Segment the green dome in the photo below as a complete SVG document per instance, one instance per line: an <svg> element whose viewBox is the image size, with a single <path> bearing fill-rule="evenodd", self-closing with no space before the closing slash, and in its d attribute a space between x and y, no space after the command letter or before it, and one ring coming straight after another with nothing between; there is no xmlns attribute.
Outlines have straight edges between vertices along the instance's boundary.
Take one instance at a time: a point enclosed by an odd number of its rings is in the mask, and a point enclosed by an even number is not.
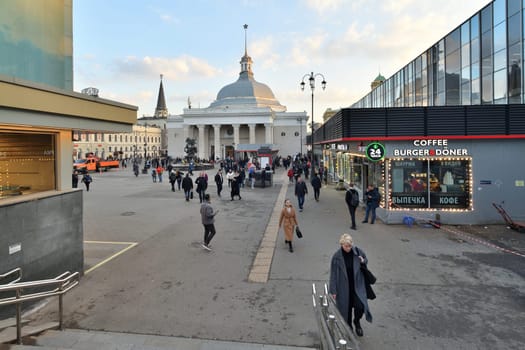
<svg viewBox="0 0 525 350"><path fill-rule="evenodd" d="M386 78L380 74L374 79L374 81L383 82L387 79Z"/></svg>

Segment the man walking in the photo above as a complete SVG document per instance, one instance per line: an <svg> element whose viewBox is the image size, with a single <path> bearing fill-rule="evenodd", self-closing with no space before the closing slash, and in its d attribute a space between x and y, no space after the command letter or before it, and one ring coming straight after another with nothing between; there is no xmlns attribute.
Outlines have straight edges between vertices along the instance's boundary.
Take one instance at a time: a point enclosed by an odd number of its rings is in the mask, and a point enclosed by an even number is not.
<svg viewBox="0 0 525 350"><path fill-rule="evenodd" d="M193 189L193 182L191 178L189 176L189 172L188 172L182 181L182 187L184 191L186 201L189 201L190 199L191 192Z"/></svg>
<svg viewBox="0 0 525 350"><path fill-rule="evenodd" d="M210 243L216 232L214 225L214 217L218 214L219 210L214 211L210 203L210 195L205 193L203 202L201 205L200 211L201 215L202 223L204 227L204 239L202 247L208 251L211 251Z"/></svg>
<svg viewBox="0 0 525 350"><path fill-rule="evenodd" d="M217 187L217 193L218 197L221 197L221 193L223 186L223 177L221 169L219 169L216 174L214 179Z"/></svg>
<svg viewBox="0 0 525 350"><path fill-rule="evenodd" d="M205 193L207 189L208 183L207 184L207 179L204 172L201 172L199 176L195 181L195 183L197 186L196 191L198 192L199 196L200 203L202 203L204 199Z"/></svg>
<svg viewBox="0 0 525 350"><path fill-rule="evenodd" d="M93 181L92 178L89 173L86 172L83 176L82 180L81 181L85 184L86 188L86 191L89 191L90 189L90 183Z"/></svg>
<svg viewBox="0 0 525 350"><path fill-rule="evenodd" d="M351 229L356 230L356 226L355 215L356 210L359 205L360 200L359 199L359 194L355 188L353 183L350 183L349 187L345 195L345 201L348 207L351 217Z"/></svg>
<svg viewBox="0 0 525 350"><path fill-rule="evenodd" d="M169 174L169 181L171 185L171 189L174 193L175 192L175 188L176 176L175 170L171 170L171 172Z"/></svg>
<svg viewBox="0 0 525 350"><path fill-rule="evenodd" d="M314 197L316 201L319 201L320 190L322 186L321 180L317 173L315 173L311 181L311 184L313 188L314 192Z"/></svg>
<svg viewBox="0 0 525 350"><path fill-rule="evenodd" d="M373 185L369 185L365 194L364 199L366 203L366 208L365 217L363 223L368 223L369 214L371 214L371 224L375 224L376 214L376 209L379 205L380 200L380 196L377 188Z"/></svg>
<svg viewBox="0 0 525 350"><path fill-rule="evenodd" d="M303 180L301 176L297 177L297 182L295 186L295 196L297 197L298 201L299 211L302 212L305 199L305 196L308 192L306 184Z"/></svg>

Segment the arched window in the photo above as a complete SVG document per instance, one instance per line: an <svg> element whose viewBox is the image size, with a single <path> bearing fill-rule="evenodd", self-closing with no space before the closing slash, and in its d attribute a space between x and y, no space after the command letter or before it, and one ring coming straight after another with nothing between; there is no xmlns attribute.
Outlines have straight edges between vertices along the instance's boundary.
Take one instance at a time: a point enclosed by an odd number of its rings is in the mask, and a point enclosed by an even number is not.
<svg viewBox="0 0 525 350"><path fill-rule="evenodd" d="M281 132L281 136L284 137L286 136L286 133L285 132Z"/></svg>
<svg viewBox="0 0 525 350"><path fill-rule="evenodd" d="M299 132L295 132L294 134L296 137L299 136Z"/></svg>

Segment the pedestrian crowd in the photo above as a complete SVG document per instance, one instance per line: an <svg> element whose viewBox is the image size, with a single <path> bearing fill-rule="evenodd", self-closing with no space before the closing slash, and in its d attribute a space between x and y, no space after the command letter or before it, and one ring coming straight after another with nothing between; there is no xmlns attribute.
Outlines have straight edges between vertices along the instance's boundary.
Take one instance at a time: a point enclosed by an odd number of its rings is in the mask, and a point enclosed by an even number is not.
<svg viewBox="0 0 525 350"><path fill-rule="evenodd" d="M246 187L253 191L257 180L262 188L267 187L267 182L272 183L271 177L275 171L275 166L284 166L289 184L293 185L298 211L302 213L305 209L305 202L311 185L314 201L320 202L322 186L328 182L328 169L321 163L318 167L314 167L308 158L300 156L274 159L272 165L266 164L263 168L258 162L234 162L229 158L221 162L213 177L217 198L222 198L224 186L228 186L231 201L242 200L241 191ZM338 250L333 254L330 266L329 293L335 301L339 311L351 329L359 336L364 336L360 320L364 316L369 323L373 320L367 300L375 298L366 274L368 261L365 252L354 244L352 236L345 232L340 238ZM158 162L150 166L151 179L155 183L163 183L165 173L172 192L183 191L185 201L190 202L194 197L194 189L200 204L200 212L204 233L201 247L211 253L211 241L216 236L215 218L219 211L213 208L209 187L208 175L206 171L200 171L193 180L195 167L193 162L188 162L186 174L179 168L170 165L166 168ZM345 200L350 216L350 230L357 230L356 213L362 202L365 212L363 223L375 224L376 219L376 211L381 201L381 196L377 188L372 184L368 185L364 194L360 195L358 187L351 182L346 189ZM299 227L298 215L290 199L286 199L280 213L278 226L283 232L285 245L290 253L294 252L294 237L302 238L302 233ZM89 192L93 180L88 172L82 176L81 181ZM79 173L74 170L72 178L73 189L78 187ZM133 171L138 177L138 166L134 162Z"/></svg>

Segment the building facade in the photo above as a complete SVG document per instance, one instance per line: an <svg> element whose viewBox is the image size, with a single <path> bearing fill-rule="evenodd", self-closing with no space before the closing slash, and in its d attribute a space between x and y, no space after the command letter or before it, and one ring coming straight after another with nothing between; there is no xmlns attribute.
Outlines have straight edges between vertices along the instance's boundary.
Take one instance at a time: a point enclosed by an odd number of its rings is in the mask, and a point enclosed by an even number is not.
<svg viewBox="0 0 525 350"><path fill-rule="evenodd" d="M341 110L316 132L314 139L323 145L323 157L335 181L356 182L363 191L369 183L377 185L383 195L379 216L387 223L399 223L407 216L435 219L437 213L444 223L471 224L502 222L502 218L491 204L504 202L507 209L514 217L524 219L522 199L525 195L525 164L518 160L525 149L525 109L523 105L523 28L524 8L521 0L494 0L388 79L374 87L372 91L350 107Z"/></svg>
<svg viewBox="0 0 525 350"><path fill-rule="evenodd" d="M285 156L297 154L302 149L306 139L306 126L308 117L306 112L287 112L286 107L280 104L268 86L255 80L252 69L252 60L245 49L245 53L240 62L241 70L237 81L222 88L219 92L215 101L206 108L186 108L181 115L169 116L167 125L168 135L168 156L184 158L185 154L184 149L188 138L196 140L198 157L202 159L218 160L228 157L253 157L260 148L270 148L274 154Z"/></svg>
<svg viewBox="0 0 525 350"><path fill-rule="evenodd" d="M523 3L518 0L494 0L397 72L350 107L357 108L398 107L459 105L513 104L523 103L525 92L523 88L524 39L523 30Z"/></svg>
<svg viewBox="0 0 525 350"><path fill-rule="evenodd" d="M162 156L162 130L159 126L139 125L137 124L132 126L132 131L124 133L97 133L89 131L74 131L73 156L74 160L86 158L88 154L92 154L103 159L142 159L157 158Z"/></svg>

